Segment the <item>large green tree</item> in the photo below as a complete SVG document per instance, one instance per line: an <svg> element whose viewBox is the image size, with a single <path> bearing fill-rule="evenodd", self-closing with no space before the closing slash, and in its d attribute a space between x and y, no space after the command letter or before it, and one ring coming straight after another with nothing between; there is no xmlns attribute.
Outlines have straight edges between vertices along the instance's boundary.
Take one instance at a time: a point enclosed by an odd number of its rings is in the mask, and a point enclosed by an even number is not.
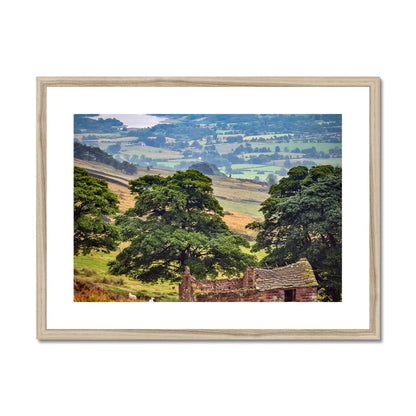
<svg viewBox="0 0 416 416"><path fill-rule="evenodd" d="M213 196L212 180L197 170L188 170L184 172L180 171L171 176L165 177L154 175L147 175L130 182L130 191L136 195L135 206L117 218L116 223L121 226L123 239L130 242L110 265L110 271L114 274L130 274L143 281L154 281L160 279L177 280L185 266L189 266L193 275L197 278L216 277L220 271L230 276L238 275L256 262L255 257L242 252L240 246L249 247L247 240L243 237L232 233L222 218L223 210L219 203Z"/></svg>
<svg viewBox="0 0 416 416"><path fill-rule="evenodd" d="M298 261L302 257L306 257L312 265L320 285L323 300L341 301L342 294L342 169L326 165L313 167L309 170L303 166L298 166L289 170L287 177L281 179L278 184L273 185L269 191L270 197L263 202L261 210L264 215L264 222L250 223L247 227L259 230L254 250L265 249L267 255L262 261L262 265L269 266L281 266Z"/></svg>
<svg viewBox="0 0 416 416"><path fill-rule="evenodd" d="M116 214L118 210L118 200L116 195L109 191L107 181L89 176L87 171L78 167L74 167L74 254L77 255L81 252L86 255L94 249L99 250L108 251L116 249L120 238L118 227L111 223L109 216Z"/></svg>

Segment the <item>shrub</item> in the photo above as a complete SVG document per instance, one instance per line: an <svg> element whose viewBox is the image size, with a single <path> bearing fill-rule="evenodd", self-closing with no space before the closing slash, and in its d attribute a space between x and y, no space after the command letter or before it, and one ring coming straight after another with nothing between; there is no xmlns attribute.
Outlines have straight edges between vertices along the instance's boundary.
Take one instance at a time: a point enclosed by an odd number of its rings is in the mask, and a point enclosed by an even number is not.
<svg viewBox="0 0 416 416"><path fill-rule="evenodd" d="M82 268L79 274L82 274L88 277L90 277L97 274L97 273L94 269L90 269L85 267L83 268Z"/></svg>

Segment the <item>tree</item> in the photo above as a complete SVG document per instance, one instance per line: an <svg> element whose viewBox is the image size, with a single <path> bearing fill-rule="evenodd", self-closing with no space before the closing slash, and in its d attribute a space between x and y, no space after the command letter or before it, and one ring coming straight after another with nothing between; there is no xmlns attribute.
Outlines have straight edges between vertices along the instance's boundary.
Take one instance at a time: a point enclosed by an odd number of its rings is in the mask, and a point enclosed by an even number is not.
<svg viewBox="0 0 416 416"><path fill-rule="evenodd" d="M193 169L198 171L206 175L219 176L224 176L224 174L220 171L216 165L211 163L205 162L197 162L188 167L190 168L188 169Z"/></svg>
<svg viewBox="0 0 416 416"><path fill-rule="evenodd" d="M241 251L239 246L249 247L247 240L243 237L232 233L222 218L223 210L218 201L213 197L212 180L197 170L177 171L173 176L163 177L155 175L147 175L130 182L130 191L137 195L135 206L117 218L116 223L121 226L123 239L131 244L124 249L110 265L110 271L114 274L128 274L142 281L154 281L159 279L176 280L188 265L193 275L199 279L218 276L219 271L231 276L237 276L249 266L256 263L255 257Z"/></svg>
<svg viewBox="0 0 416 416"><path fill-rule="evenodd" d="M248 227L259 231L253 250L265 249L267 254L261 263L267 266L280 266L296 262L302 257L306 257L312 265L318 280L324 300L330 300L337 301L341 300L342 286L342 213L341 209L342 197L342 169L329 166L320 166L314 167L309 170L302 165L289 170L288 177L281 179L278 184L273 185L269 191L270 197L263 202L261 210L264 215L265 221L248 224Z"/></svg>
<svg viewBox="0 0 416 416"><path fill-rule="evenodd" d="M114 250L117 246L120 237L118 229L114 224L110 223L108 216L118 213L118 200L116 195L109 191L107 181L89 176L87 171L78 167L74 167L74 254L77 255L81 252L85 255L91 252L92 249L107 251Z"/></svg>
<svg viewBox="0 0 416 416"><path fill-rule="evenodd" d="M268 185L270 187L277 182L277 178L276 175L269 173L266 179L267 186Z"/></svg>

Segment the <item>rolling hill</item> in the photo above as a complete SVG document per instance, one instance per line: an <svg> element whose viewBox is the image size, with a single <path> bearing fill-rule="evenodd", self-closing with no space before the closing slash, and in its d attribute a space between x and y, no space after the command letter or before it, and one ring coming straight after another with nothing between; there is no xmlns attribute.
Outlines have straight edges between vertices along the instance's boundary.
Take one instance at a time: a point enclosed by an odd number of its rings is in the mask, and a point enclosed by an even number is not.
<svg viewBox="0 0 416 416"><path fill-rule="evenodd" d="M231 178L224 176L212 176L214 195L219 201L225 212L224 220L233 232L244 235L250 239L254 239L256 232L244 228L248 223L262 218L262 214L258 211L261 203L267 198L267 186L253 181ZM88 171L92 176L104 179L108 182L110 190L118 196L120 203L120 211L123 212L134 205L134 195L131 194L128 188L128 181L144 175L157 175L166 176L174 174L171 170L167 170L152 168L146 168L137 166L137 175L128 175L117 170L111 166L97 162L74 159L74 164Z"/></svg>

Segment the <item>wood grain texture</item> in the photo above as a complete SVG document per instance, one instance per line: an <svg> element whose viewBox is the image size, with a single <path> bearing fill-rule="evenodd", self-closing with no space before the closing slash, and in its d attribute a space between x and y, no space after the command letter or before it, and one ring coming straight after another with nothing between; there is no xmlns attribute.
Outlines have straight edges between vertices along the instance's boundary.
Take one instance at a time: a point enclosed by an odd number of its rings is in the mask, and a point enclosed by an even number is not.
<svg viewBox="0 0 416 416"><path fill-rule="evenodd" d="M39 82L48 87L368 87L376 83L379 78L373 77L38 77Z"/></svg>
<svg viewBox="0 0 416 416"><path fill-rule="evenodd" d="M380 339L381 336L380 307L380 213L380 131L380 80L376 79L370 87L370 171L369 175L370 179L370 271L370 329L374 334L376 339Z"/></svg>
<svg viewBox="0 0 416 416"><path fill-rule="evenodd" d="M37 77L37 338L41 340L380 340L380 80L376 77ZM315 329L218 329L209 330L199 329L178 330L156 329L152 330L138 329L119 330L115 329L48 329L46 320L47 280L47 247L46 234L47 226L46 185L47 181L46 160L47 87L368 87L370 96L370 135L369 139L370 153L370 267L369 274L370 296L370 317L368 329L333 329L329 330Z"/></svg>
<svg viewBox="0 0 416 416"><path fill-rule="evenodd" d="M46 236L47 232L46 213L47 213L46 200L47 171L46 162L46 95L47 87L39 78L37 81L37 170L36 185L37 189L36 208L36 233L37 251L36 255L37 261L37 336L39 340L46 331L46 299L47 293L46 289L47 275L46 265L47 255L47 247Z"/></svg>

